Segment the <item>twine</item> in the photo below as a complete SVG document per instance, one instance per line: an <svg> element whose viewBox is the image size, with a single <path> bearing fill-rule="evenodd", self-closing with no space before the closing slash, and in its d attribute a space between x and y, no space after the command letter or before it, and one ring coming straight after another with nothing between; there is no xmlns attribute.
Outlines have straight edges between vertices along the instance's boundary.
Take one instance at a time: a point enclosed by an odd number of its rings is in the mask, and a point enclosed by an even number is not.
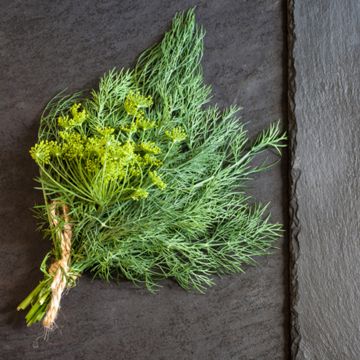
<svg viewBox="0 0 360 360"><path fill-rule="evenodd" d="M60 240L61 258L52 263L49 269L49 273L54 277L51 286L51 299L45 316L43 320L43 326L47 329L53 329L57 315L60 309L60 303L62 295L67 285L67 279L70 267L72 230L68 213L69 213L69 209L67 205L62 205L62 214L64 221L63 229L59 230L59 222L56 208L58 204L56 202L52 202L50 209L50 215L52 224L57 231L57 235Z"/></svg>

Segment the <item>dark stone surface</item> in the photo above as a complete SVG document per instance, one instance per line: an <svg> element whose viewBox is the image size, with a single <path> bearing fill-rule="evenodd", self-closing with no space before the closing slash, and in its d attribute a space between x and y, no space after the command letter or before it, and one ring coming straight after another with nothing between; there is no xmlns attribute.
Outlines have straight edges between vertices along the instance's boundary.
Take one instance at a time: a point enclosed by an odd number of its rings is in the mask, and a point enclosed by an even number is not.
<svg viewBox="0 0 360 360"><path fill-rule="evenodd" d="M16 306L40 279L39 265L50 244L42 240L30 210L35 201L41 202L40 194L33 190L36 167L28 156L28 149L35 140L39 114L50 97L67 86L70 90L94 86L99 76L113 66L129 66L141 51L159 40L175 12L196 4L198 20L207 30L205 54L203 62L207 82L213 85L216 100L221 106L237 102L244 106L243 119L250 122L248 127L252 135L273 120L286 117L286 104L284 66L284 3L275 0L237 1L68 1L49 2L37 0L31 2L3 0L0 34L0 64L2 71L0 86L1 151L0 222L1 231L0 294L1 302L0 359L89 359L284 359L288 358L287 244L283 238L271 256L259 259L259 266L248 268L245 274L217 279L217 284L204 295L188 293L169 280L155 296L126 282L109 284L83 276L76 287L63 299L57 330L46 343L38 338L43 334L40 326L25 328L24 313L16 313ZM250 190L262 202L272 201L273 221L287 222L287 169L285 158L278 166L256 178Z"/></svg>
<svg viewBox="0 0 360 360"><path fill-rule="evenodd" d="M292 0L289 7L294 17L289 17L291 30L295 30L293 38L293 73L295 77L290 79L291 107L296 123L293 127L292 150L292 211L292 285L293 289L292 304L292 354L294 359L355 360L360 358L359 263L360 249L359 245L360 171L360 128L359 124L360 90L360 72L359 68L360 48L360 1Z"/></svg>

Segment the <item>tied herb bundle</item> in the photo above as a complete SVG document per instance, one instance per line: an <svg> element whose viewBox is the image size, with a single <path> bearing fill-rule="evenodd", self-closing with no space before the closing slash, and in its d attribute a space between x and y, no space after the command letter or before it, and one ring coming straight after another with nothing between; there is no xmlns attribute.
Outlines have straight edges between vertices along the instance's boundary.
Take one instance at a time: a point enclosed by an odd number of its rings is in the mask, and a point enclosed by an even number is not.
<svg viewBox="0 0 360 360"><path fill-rule="evenodd" d="M208 105L211 93L210 87L204 84L201 65L204 31L195 23L194 10L175 15L171 28L160 43L144 52L132 70L113 70L104 75L97 90L65 96L58 96L49 103L41 117L37 143L29 151L40 170L39 182L44 198L44 204L35 208L45 233L53 242L53 247L40 266L45 277L17 309L31 308L26 317L28 326L42 319L45 329L53 329L60 306L61 297L66 288L74 286L79 276L86 271L106 280L123 277L137 284L142 283L151 291L155 290L161 278L174 278L183 288L203 291L213 283L213 275L240 272L245 264L255 263L252 257L267 254L274 240L281 235L281 224L269 224L269 216L265 216L266 206L249 204L249 198L244 191L244 184L254 174L267 168L272 164L252 165L254 157L269 148L279 153L285 139L277 124L272 125L251 142L237 116L239 108L233 107L220 111L216 105Z"/></svg>

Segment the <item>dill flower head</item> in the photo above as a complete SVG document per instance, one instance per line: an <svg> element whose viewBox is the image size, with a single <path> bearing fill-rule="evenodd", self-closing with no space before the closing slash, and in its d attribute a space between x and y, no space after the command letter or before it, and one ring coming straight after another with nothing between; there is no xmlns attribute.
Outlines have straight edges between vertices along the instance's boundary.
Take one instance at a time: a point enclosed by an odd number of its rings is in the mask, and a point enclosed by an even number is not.
<svg viewBox="0 0 360 360"><path fill-rule="evenodd" d="M85 162L85 166L86 170L90 173L96 173L99 169L100 165L99 161L94 159L88 158Z"/></svg>
<svg viewBox="0 0 360 360"><path fill-rule="evenodd" d="M157 171L149 171L149 176L153 184L159 188L159 189L164 190L166 188L166 184L157 173Z"/></svg>
<svg viewBox="0 0 360 360"><path fill-rule="evenodd" d="M145 189L139 188L138 188L130 195L131 199L138 201L139 200L144 199L148 197L148 193Z"/></svg>
<svg viewBox="0 0 360 360"><path fill-rule="evenodd" d="M75 103L70 107L71 118L69 114L68 114L64 116L59 116L58 119L58 125L63 128L66 129L70 129L77 126L81 126L86 119L87 118L87 114L85 108L80 111L81 105L80 103Z"/></svg>
<svg viewBox="0 0 360 360"><path fill-rule="evenodd" d="M62 145L62 155L66 158L70 159L79 158L83 157L85 148L84 143L86 140L86 138L82 137L79 133L70 131L61 131L60 130L59 135L63 141L62 142L61 147Z"/></svg>
<svg viewBox="0 0 360 360"><path fill-rule="evenodd" d="M47 164L50 162L51 154L51 149L52 145L47 140L43 140L38 143L37 143L32 147L31 148L29 152L31 156L35 161L38 165L42 165Z"/></svg>
<svg viewBox="0 0 360 360"><path fill-rule="evenodd" d="M63 154L63 150L61 144L58 143L54 141L49 141L49 143L50 153L51 157L61 157Z"/></svg>
<svg viewBox="0 0 360 360"><path fill-rule="evenodd" d="M144 114L141 108L148 108L152 106L153 102L152 98L150 96L146 97L142 95L141 95L139 91L130 91L127 96L124 103L124 108L128 115L135 116L143 116Z"/></svg>
<svg viewBox="0 0 360 360"><path fill-rule="evenodd" d="M70 109L71 115L72 113L72 118L71 122L72 126L78 126L82 124L86 119L87 116L86 111L85 109L79 110L81 108L81 104L79 103L75 103Z"/></svg>
<svg viewBox="0 0 360 360"><path fill-rule="evenodd" d="M105 138L108 138L114 133L115 129L110 127L96 127L96 131L102 136Z"/></svg>
<svg viewBox="0 0 360 360"><path fill-rule="evenodd" d="M121 129L124 132L129 134L130 135L131 135L137 132L138 128L136 123L132 122L130 125L126 126L121 126L120 130Z"/></svg>
<svg viewBox="0 0 360 360"><path fill-rule="evenodd" d="M165 135L174 143L180 142L186 139L187 137L186 133L182 127L178 126L169 131L170 130L165 131Z"/></svg>
<svg viewBox="0 0 360 360"><path fill-rule="evenodd" d="M159 146L158 146L153 142L141 142L138 146L139 150L142 151L156 155L161 153L161 150Z"/></svg>
<svg viewBox="0 0 360 360"><path fill-rule="evenodd" d="M58 125L63 128L66 129L71 127L71 120L69 116L70 115L67 115L63 116L59 116L58 119Z"/></svg>
<svg viewBox="0 0 360 360"><path fill-rule="evenodd" d="M147 119L144 115L145 114L138 114L135 121L136 127L140 129L145 131L151 129L155 127L155 121Z"/></svg>
<svg viewBox="0 0 360 360"><path fill-rule="evenodd" d="M30 150L31 155L38 164L49 164L53 157L60 161L66 161L66 166L72 166L72 161L77 169L84 173L84 179L89 176L91 178L96 177L103 180L104 184L117 183L117 186L121 186L121 182L131 185L131 181L137 181L138 188L133 193L130 198L136 200L147 197L149 193L141 187L149 168L159 168L163 162L156 156L162 153L160 147L153 141L143 141L141 135L134 136L138 129L135 121L125 126L120 123L118 127L99 125L90 127L91 131L84 131L83 126L87 112L85 108L81 109L81 103L74 103L69 109L69 113L58 117L57 141L41 141ZM136 114L143 130L152 128L155 122L151 122L145 118L142 108L152 106L152 98L143 96L138 92L130 91L125 100L124 105L128 112ZM151 176L152 181L158 188L165 189L165 183L153 172Z"/></svg>
<svg viewBox="0 0 360 360"><path fill-rule="evenodd" d="M153 155L147 153L147 154L144 155L142 159L144 164L147 165L151 166L158 167L162 165L162 161L161 160L157 158Z"/></svg>

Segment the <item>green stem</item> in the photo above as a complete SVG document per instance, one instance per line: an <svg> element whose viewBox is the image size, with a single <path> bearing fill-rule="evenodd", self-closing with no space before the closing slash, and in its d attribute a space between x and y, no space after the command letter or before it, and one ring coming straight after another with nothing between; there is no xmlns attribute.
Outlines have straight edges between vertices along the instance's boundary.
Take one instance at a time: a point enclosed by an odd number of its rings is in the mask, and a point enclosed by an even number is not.
<svg viewBox="0 0 360 360"><path fill-rule="evenodd" d="M24 310L31 304L33 299L39 294L43 287L43 281L41 281L31 293L18 305L17 310Z"/></svg>

